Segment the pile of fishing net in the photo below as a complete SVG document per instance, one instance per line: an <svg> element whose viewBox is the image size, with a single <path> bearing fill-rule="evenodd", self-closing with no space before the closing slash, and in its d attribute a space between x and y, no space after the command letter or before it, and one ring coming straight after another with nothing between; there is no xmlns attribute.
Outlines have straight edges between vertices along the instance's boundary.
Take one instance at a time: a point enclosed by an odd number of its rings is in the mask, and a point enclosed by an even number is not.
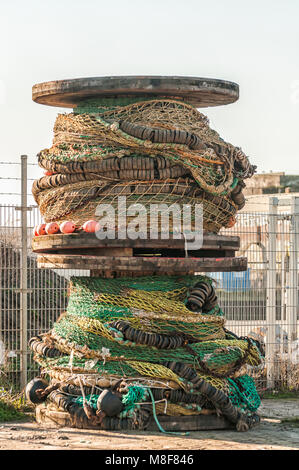
<svg viewBox="0 0 299 470"><path fill-rule="evenodd" d="M147 429L150 419L155 419L160 431L159 416L188 416L217 413L223 416L239 430L247 430L260 420L256 412L260 404L260 399L250 373L263 365L263 352L260 345L256 340L246 337L239 338L225 328L225 319L217 298L212 279L206 276L164 276L104 279L92 277L71 277L67 311L57 320L50 332L30 339L30 346L34 353L34 360L40 365L40 377L27 385L27 397L36 404L46 400L53 405L68 412L75 426L87 427L93 425L101 429Z"/></svg>
<svg viewBox="0 0 299 470"><path fill-rule="evenodd" d="M255 170L242 150L226 142L209 126L208 119L194 107L178 100L135 98L124 98L88 99L78 104L72 113L58 115L54 128L54 138L52 148L41 151L38 156L39 165L45 170L45 176L35 181L31 189L46 223L71 220L78 226L95 217L96 209L99 204L109 204L116 208L119 196L125 196L128 203L141 203L147 210L152 203L188 205L203 204L203 229L217 233L223 227L231 227L235 222L235 214L246 204L242 191L245 186L244 180L252 176Z"/></svg>

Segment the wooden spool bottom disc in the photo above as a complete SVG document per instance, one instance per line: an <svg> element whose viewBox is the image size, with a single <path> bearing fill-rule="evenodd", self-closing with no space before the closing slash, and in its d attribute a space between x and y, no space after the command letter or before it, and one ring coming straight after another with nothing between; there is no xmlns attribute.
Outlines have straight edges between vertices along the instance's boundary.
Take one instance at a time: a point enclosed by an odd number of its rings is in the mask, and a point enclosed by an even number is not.
<svg viewBox="0 0 299 470"><path fill-rule="evenodd" d="M233 429L236 427L224 418L214 413L210 414L201 414L189 416L167 416L159 415L158 418L160 424L165 431L174 432L196 431L207 430L218 430ZM89 422L88 419L77 422L68 412L62 411L50 404L46 405L44 403L36 407L36 422L51 427L69 427L94 430L103 430L124 431L127 429L112 429L98 425L95 425ZM151 418L145 429L136 429L135 431L161 432L160 431L153 417Z"/></svg>
<svg viewBox="0 0 299 470"><path fill-rule="evenodd" d="M104 272L133 273L150 273L155 274L170 273L177 274L197 272L216 272L245 271L247 268L247 259L243 257L237 258L171 258L151 256L152 257L104 256L74 255L57 255L50 254L46 255L38 255L37 259L38 267L43 268L68 269L78 269Z"/></svg>

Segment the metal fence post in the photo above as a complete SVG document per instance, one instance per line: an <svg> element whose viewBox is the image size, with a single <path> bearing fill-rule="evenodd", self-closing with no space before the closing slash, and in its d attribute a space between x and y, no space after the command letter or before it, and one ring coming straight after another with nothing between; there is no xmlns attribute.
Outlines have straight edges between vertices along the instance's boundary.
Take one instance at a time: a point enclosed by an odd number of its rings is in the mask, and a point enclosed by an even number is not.
<svg viewBox="0 0 299 470"><path fill-rule="evenodd" d="M286 312L286 317L288 340L288 353L289 359L291 352L291 343L297 339L297 317L298 295L298 260L297 262L299 243L298 244L299 230L299 197L293 197L291 199L290 222L290 231L289 254L290 258L289 265L289 281Z"/></svg>
<svg viewBox="0 0 299 470"><path fill-rule="evenodd" d="M277 213L278 199L275 197L270 197L269 200L268 232L269 236L268 245L268 260L267 283L266 308L266 324L267 328L266 339L266 356L267 378L267 388L272 389L274 385L275 372L274 367L275 347L276 339L276 245L277 223Z"/></svg>
<svg viewBox="0 0 299 470"><path fill-rule="evenodd" d="M20 278L21 284L20 297L21 301L20 316L20 338L21 358L21 385L22 389L26 386L27 380L27 348L28 350L27 341L27 329L28 325L27 320L27 267L27 159L27 155L22 155L21 158L21 239L21 274Z"/></svg>

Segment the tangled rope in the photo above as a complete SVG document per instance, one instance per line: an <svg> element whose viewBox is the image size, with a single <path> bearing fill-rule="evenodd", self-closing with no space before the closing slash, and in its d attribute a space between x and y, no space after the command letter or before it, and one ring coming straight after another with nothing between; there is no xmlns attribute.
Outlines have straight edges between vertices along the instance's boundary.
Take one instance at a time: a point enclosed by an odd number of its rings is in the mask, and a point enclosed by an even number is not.
<svg viewBox="0 0 299 470"><path fill-rule="evenodd" d="M175 276L103 279L99 278L71 278L70 295L67 311L55 324L51 332L30 339L30 345L43 377L48 377L49 386L39 391L39 399L51 401L69 412L77 424L98 426L102 429L145 429L152 418L159 424L159 415L175 416L199 414L208 410L220 413L240 430L246 430L258 421L256 411L260 403L253 381L247 374L247 366L258 367L263 360L258 345L250 338L239 338L225 330L223 313L218 305L212 280L205 276L187 276L183 279ZM101 395L106 390L105 400Z"/></svg>
<svg viewBox="0 0 299 470"><path fill-rule="evenodd" d="M96 208L99 204L108 203L115 207L118 196L125 195L129 202L141 203L148 207L151 203L188 204L193 208L196 202L203 205L204 229L217 232L224 226L233 225L236 212L244 206L245 200L242 190L245 185L243 180L252 176L255 170L242 150L223 141L216 132L209 127L207 118L192 106L175 100L153 99L128 103L127 99L111 99L102 100L88 100L79 103L73 113L58 115L54 128L54 138L52 147L39 152L39 165L50 173L34 182L32 191L46 222L61 222L70 217L79 226L89 218L94 218Z"/></svg>

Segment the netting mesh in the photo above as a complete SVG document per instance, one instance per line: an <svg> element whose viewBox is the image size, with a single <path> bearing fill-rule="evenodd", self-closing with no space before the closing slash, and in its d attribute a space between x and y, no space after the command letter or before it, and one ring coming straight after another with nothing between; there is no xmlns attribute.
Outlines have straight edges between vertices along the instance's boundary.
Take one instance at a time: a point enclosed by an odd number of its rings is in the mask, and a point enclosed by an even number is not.
<svg viewBox="0 0 299 470"><path fill-rule="evenodd" d="M100 387L104 379L106 387L117 381L124 383L127 388L132 385L146 389L170 391L181 390L181 395L168 396L168 415L186 415L200 412L202 407L197 405L199 398L207 399L196 390L198 379L228 398L235 408L246 413L255 412L260 403L253 380L247 375L247 367L259 367L262 362L262 356L257 344L247 338L236 338L224 329L225 320L214 296L213 280L206 276L162 276L152 277L110 279L75 277L71 279L67 310L55 324L50 332L42 337L38 349L33 347L35 358L43 370L54 382ZM186 307L194 297L194 291L199 297L206 293L206 299L201 301L202 311L192 312ZM89 398L95 409L100 392ZM211 299L215 299L213 309L204 313L205 305L211 306ZM74 401L81 406L84 401L82 396ZM166 414L159 405L156 413ZM127 414L123 413L118 419L123 419ZM131 404L130 409L138 409ZM184 400L191 405L186 406Z"/></svg>
<svg viewBox="0 0 299 470"><path fill-rule="evenodd" d="M243 180L251 176L255 169L241 150L224 141L217 133L209 127L207 118L190 105L175 100L155 99L132 102L126 99L107 99L103 100L88 100L79 104L73 113L59 115L55 124L53 146L40 152L39 163L41 167L53 173L38 180L33 184L33 193L46 222L71 219L79 226L89 218L94 218L98 205L108 203L115 207L117 197L126 195L129 203L141 203L147 207L155 203L189 205L202 204L204 229L216 232L223 226L234 224L234 217L238 209L244 206Z"/></svg>
<svg viewBox="0 0 299 470"><path fill-rule="evenodd" d="M108 416L117 418L116 425L110 420L107 426L145 426L149 414L187 415L198 414L203 410L220 411L233 422L242 427L243 413L248 421L259 405L259 398L253 382L247 374L247 367L258 367L263 361L257 342L247 338L237 338L225 329L225 318L217 300L212 280L206 276L162 276L121 277L110 279L75 277L71 278L67 311L58 319L50 332L29 341L43 375L50 378L49 390L45 396L68 411L83 407L88 419L103 421ZM190 207L191 230L196 228L195 206L201 204L203 211L203 229L213 232L234 225L236 212L244 205L244 179L251 177L255 170L242 150L226 142L209 126L208 119L193 107L174 99L123 98L88 99L79 103L73 113L58 116L55 123L53 146L38 153L39 164L47 174L34 182L32 190L45 222L72 220L79 229L86 220L97 218L99 206L109 206L118 219L112 222L117 230L123 228L120 222L124 215L124 223L128 228L137 214L126 211L130 204L144 208L138 220L148 232L155 225L160 233L164 230L163 209L167 212L170 233L177 231L175 208ZM79 388L78 396L66 400L65 387ZM102 390L111 392L107 409L100 399ZM111 415L111 403L121 397L121 401ZM159 204L160 213L152 215L152 204ZM126 201L125 207L120 204L124 197Z"/></svg>

